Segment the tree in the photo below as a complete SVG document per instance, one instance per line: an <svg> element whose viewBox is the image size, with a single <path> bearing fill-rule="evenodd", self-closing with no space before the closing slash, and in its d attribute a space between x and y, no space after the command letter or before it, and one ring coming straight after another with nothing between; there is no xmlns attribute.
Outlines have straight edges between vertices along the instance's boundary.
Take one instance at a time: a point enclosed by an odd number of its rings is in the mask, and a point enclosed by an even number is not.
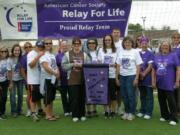
<svg viewBox="0 0 180 135"><path fill-rule="evenodd" d="M140 32L144 29L143 28L139 23L135 24L131 24L131 22L128 26L128 29L129 31Z"/></svg>
<svg viewBox="0 0 180 135"><path fill-rule="evenodd" d="M170 26L168 26L164 25L162 28L162 30L170 30L171 29Z"/></svg>

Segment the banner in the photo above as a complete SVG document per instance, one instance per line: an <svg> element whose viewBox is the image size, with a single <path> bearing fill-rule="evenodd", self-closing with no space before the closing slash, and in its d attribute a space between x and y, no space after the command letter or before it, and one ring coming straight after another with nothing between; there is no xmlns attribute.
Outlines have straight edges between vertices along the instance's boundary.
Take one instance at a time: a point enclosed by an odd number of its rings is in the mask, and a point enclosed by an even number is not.
<svg viewBox="0 0 180 135"><path fill-rule="evenodd" d="M110 34L113 28L119 28L121 31L121 35L124 36L126 28L131 7L132 0L68 0L28 0L31 1L29 4L27 0L25 0L26 2L21 4L20 5L18 1L16 5L13 0L2 0L7 1L0 5L0 18L2 21L0 24L3 39L33 39L49 37L52 38L71 38L77 36L82 38L97 37L102 37L106 35L106 34Z"/></svg>
<svg viewBox="0 0 180 135"><path fill-rule="evenodd" d="M84 77L85 81L86 95L86 100L87 104L108 104L108 75L109 65L105 64L85 64L84 67Z"/></svg>

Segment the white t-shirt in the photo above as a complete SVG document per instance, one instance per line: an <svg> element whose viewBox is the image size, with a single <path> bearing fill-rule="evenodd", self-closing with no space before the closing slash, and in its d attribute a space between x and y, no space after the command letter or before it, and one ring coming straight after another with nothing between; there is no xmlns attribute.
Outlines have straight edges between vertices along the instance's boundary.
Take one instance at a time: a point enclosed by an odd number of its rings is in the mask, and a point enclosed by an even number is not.
<svg viewBox="0 0 180 135"><path fill-rule="evenodd" d="M32 68L30 68L29 63L31 63L34 59L34 58L38 56L38 52L34 51L33 49L32 51L28 53L27 58L27 82L28 84L32 84L36 85L40 84L40 66L38 61L35 66Z"/></svg>
<svg viewBox="0 0 180 135"><path fill-rule="evenodd" d="M45 52L45 54L41 57L39 61L40 63L41 64L44 62L47 62L49 67L55 71L56 70L58 70L58 67L57 67L55 55L50 53L51 52ZM54 76L45 71L45 70L42 66L42 64L41 66L41 72L44 76L46 79L52 79L53 76L54 78Z"/></svg>
<svg viewBox="0 0 180 135"><path fill-rule="evenodd" d="M143 63L143 62L140 55L138 51L134 49L130 49L132 50L125 50L120 53L119 53L116 63L120 65L120 75L125 76L136 75L136 65L139 65Z"/></svg>
<svg viewBox="0 0 180 135"><path fill-rule="evenodd" d="M7 63L7 69L8 71L12 71L12 80L15 81L23 80L23 79L20 73L20 61L19 63L17 58L8 58Z"/></svg>
<svg viewBox="0 0 180 135"><path fill-rule="evenodd" d="M7 80L7 59L2 59L4 60L0 60L0 82L3 82Z"/></svg>
<svg viewBox="0 0 180 135"><path fill-rule="evenodd" d="M118 53L123 52L121 51L125 49L123 48L122 44L122 40L120 38L118 42L114 42L115 46L117 50L116 52Z"/></svg>
<svg viewBox="0 0 180 135"><path fill-rule="evenodd" d="M102 62L102 63L109 64L115 64L116 62L117 57L117 53L116 52L114 53L113 54L112 49L107 49L107 50L106 54L101 47L98 54L98 60ZM116 72L116 68L114 67L109 67L109 78L115 78L116 74L115 76Z"/></svg>
<svg viewBox="0 0 180 135"><path fill-rule="evenodd" d="M97 52L95 51L90 51L90 54L92 59L92 63L96 63L98 61L97 56Z"/></svg>

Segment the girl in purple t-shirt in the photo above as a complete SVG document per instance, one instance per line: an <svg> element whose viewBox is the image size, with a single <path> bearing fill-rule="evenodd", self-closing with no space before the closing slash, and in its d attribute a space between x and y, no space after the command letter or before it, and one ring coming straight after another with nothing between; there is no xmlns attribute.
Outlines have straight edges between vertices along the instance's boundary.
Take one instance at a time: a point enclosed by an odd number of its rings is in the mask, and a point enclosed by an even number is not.
<svg viewBox="0 0 180 135"><path fill-rule="evenodd" d="M153 53L148 50L148 39L144 36L140 38L140 42L142 50L140 52L141 57L143 61L143 64L141 64L140 69L139 87L140 93L141 106L140 111L137 115L139 117L143 117L145 119L150 119L152 114L153 108L153 97L152 80L151 75L153 59L155 59L152 57L154 57Z"/></svg>
<svg viewBox="0 0 180 135"><path fill-rule="evenodd" d="M156 55L154 59L153 81L153 86L156 86L158 90L158 99L160 107L161 116L160 121L164 121L168 120L170 121L169 124L174 125L178 122L177 115L177 109L175 101L174 93L174 89L178 87L179 87L179 77L180 65L179 60L176 54L175 53L171 53L170 50L171 50L170 45L168 42L164 41L160 46L159 50L160 54Z"/></svg>

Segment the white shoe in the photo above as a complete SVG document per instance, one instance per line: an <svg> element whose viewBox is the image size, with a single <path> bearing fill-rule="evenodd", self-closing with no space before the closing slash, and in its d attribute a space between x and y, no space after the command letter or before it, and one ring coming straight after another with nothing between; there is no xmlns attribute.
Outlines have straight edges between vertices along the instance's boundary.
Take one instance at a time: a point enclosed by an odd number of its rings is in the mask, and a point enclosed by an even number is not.
<svg viewBox="0 0 180 135"><path fill-rule="evenodd" d="M146 115L145 114L143 118L147 120L149 120L151 117L152 116Z"/></svg>
<svg viewBox="0 0 180 135"><path fill-rule="evenodd" d="M66 117L70 115L69 113L64 113L65 118Z"/></svg>
<svg viewBox="0 0 180 135"><path fill-rule="evenodd" d="M124 120L126 120L128 116L128 113L124 113L122 117L120 117Z"/></svg>
<svg viewBox="0 0 180 135"><path fill-rule="evenodd" d="M129 113L127 119L127 120L131 121L136 118L135 117L133 114Z"/></svg>
<svg viewBox="0 0 180 135"><path fill-rule="evenodd" d="M79 119L76 117L75 116L72 120L73 122L77 122Z"/></svg>
<svg viewBox="0 0 180 135"><path fill-rule="evenodd" d="M177 123L174 121L170 121L169 124L173 126L175 126Z"/></svg>
<svg viewBox="0 0 180 135"><path fill-rule="evenodd" d="M118 115L123 115L124 113L124 111L119 107L118 111Z"/></svg>
<svg viewBox="0 0 180 135"><path fill-rule="evenodd" d="M166 120L165 119L161 117L160 120L161 122L165 122Z"/></svg>
<svg viewBox="0 0 180 135"><path fill-rule="evenodd" d="M26 117L30 117L31 115L31 111L29 109L26 114Z"/></svg>
<svg viewBox="0 0 180 135"><path fill-rule="evenodd" d="M81 117L81 121L86 121L86 117Z"/></svg>
<svg viewBox="0 0 180 135"><path fill-rule="evenodd" d="M140 118L144 116L143 115L142 113L139 113L135 115Z"/></svg>

